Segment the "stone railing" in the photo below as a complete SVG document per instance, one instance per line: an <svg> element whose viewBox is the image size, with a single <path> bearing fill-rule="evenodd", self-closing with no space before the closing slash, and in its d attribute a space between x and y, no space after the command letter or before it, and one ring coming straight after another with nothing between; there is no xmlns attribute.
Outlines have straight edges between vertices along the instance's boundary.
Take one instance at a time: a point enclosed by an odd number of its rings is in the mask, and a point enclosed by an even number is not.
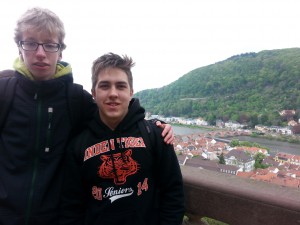
<svg viewBox="0 0 300 225"><path fill-rule="evenodd" d="M262 181L255 181L253 180L197 168L181 166L184 181L186 214L190 220L184 224L199 225L205 224L201 220L202 217L207 217L215 219L231 225L300 225L300 189L289 188L267 183Z"/></svg>

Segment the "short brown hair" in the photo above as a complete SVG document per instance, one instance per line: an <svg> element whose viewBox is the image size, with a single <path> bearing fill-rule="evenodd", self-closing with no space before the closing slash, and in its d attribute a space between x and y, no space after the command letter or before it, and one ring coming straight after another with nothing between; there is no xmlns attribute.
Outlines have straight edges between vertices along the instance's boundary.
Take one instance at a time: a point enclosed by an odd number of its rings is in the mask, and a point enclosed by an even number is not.
<svg viewBox="0 0 300 225"><path fill-rule="evenodd" d="M112 53L108 53L101 56L94 61L92 67L92 90L94 90L97 82L98 80L98 74L102 71L107 68L118 68L122 70L127 74L128 80L131 90L133 90L133 78L132 74L131 69L135 64L132 59L133 58L126 56L128 55L123 55L122 57L116 54Z"/></svg>

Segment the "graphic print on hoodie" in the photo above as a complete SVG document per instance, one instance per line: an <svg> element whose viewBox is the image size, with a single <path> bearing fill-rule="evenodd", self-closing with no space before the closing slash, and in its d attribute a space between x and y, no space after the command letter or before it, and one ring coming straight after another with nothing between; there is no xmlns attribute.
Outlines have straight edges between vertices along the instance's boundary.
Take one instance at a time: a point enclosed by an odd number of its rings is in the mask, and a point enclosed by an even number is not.
<svg viewBox="0 0 300 225"><path fill-rule="evenodd" d="M113 179L115 184L117 185L121 185L127 182L126 181L127 176L131 175L136 173L138 169L138 163L134 160L133 160L131 156L132 154L132 150L130 149L128 150L127 150L123 153L119 153L108 155L110 156L104 155L100 156L100 157L103 162L100 167L99 172L99 176L103 178L112 179Z"/></svg>
<svg viewBox="0 0 300 225"><path fill-rule="evenodd" d="M93 178L95 179L91 188L92 195L95 200L101 201L105 199L109 199L111 203L119 199L131 196L131 195L140 196L144 191L148 191L148 185L149 173L140 171L144 168L144 164L142 168L137 159L145 161L146 157L150 162L149 155L142 137L134 137L125 137L107 140L104 140L89 147L84 151L84 164L86 164L88 168L93 164L92 168L97 168L97 176ZM151 171L150 166L146 171ZM129 178L131 182L127 182Z"/></svg>

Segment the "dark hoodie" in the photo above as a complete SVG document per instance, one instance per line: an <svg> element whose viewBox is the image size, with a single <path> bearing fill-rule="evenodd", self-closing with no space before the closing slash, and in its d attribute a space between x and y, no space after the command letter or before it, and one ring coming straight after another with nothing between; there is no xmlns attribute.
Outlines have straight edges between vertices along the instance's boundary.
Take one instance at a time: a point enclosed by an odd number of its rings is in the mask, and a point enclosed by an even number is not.
<svg viewBox="0 0 300 225"><path fill-rule="evenodd" d="M67 171L64 187L61 224L80 225L152 225L181 225L184 211L183 183L179 164L172 145L167 145L163 142L160 129L153 125L157 142L151 150L146 147L137 122L144 119L144 110L140 105L138 99L133 99L130 104L128 114L113 132L100 119L98 113L85 131L70 145L69 154L66 161Z"/></svg>
<svg viewBox="0 0 300 225"><path fill-rule="evenodd" d="M72 85L73 80L71 68L67 63L60 62L57 66L57 72L54 79L43 81L34 81L30 73L20 61L15 66L16 71L15 78L17 81L13 100L3 128L0 137L0 225L54 225L58 224L59 201L60 197L63 178L62 165L64 155L70 135L73 129L71 125L67 104L67 93L66 89L68 85ZM85 91L83 107L86 117L82 116L89 121L97 108L90 94ZM78 121L78 125L82 125L83 121Z"/></svg>

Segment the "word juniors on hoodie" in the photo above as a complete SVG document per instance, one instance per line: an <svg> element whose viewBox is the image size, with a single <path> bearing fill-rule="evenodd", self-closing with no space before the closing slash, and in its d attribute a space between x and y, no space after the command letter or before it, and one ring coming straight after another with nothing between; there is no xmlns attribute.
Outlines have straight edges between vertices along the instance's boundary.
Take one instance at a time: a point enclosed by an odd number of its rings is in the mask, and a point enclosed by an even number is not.
<svg viewBox="0 0 300 225"><path fill-rule="evenodd" d="M62 202L62 211L61 224L66 225L122 225L181 225L184 213L184 198L182 177L176 154L172 145L165 144L160 134L161 130L149 123L155 140L151 142L151 146L145 146L148 142L144 140L144 136L140 129L142 124L144 125L145 110L140 105L138 99L133 98L133 83L131 68L134 64L131 58L110 53L102 56L95 60L92 69L92 94L98 106L98 111L89 125L80 135L73 140L68 149L68 154L66 158L66 172Z"/></svg>

